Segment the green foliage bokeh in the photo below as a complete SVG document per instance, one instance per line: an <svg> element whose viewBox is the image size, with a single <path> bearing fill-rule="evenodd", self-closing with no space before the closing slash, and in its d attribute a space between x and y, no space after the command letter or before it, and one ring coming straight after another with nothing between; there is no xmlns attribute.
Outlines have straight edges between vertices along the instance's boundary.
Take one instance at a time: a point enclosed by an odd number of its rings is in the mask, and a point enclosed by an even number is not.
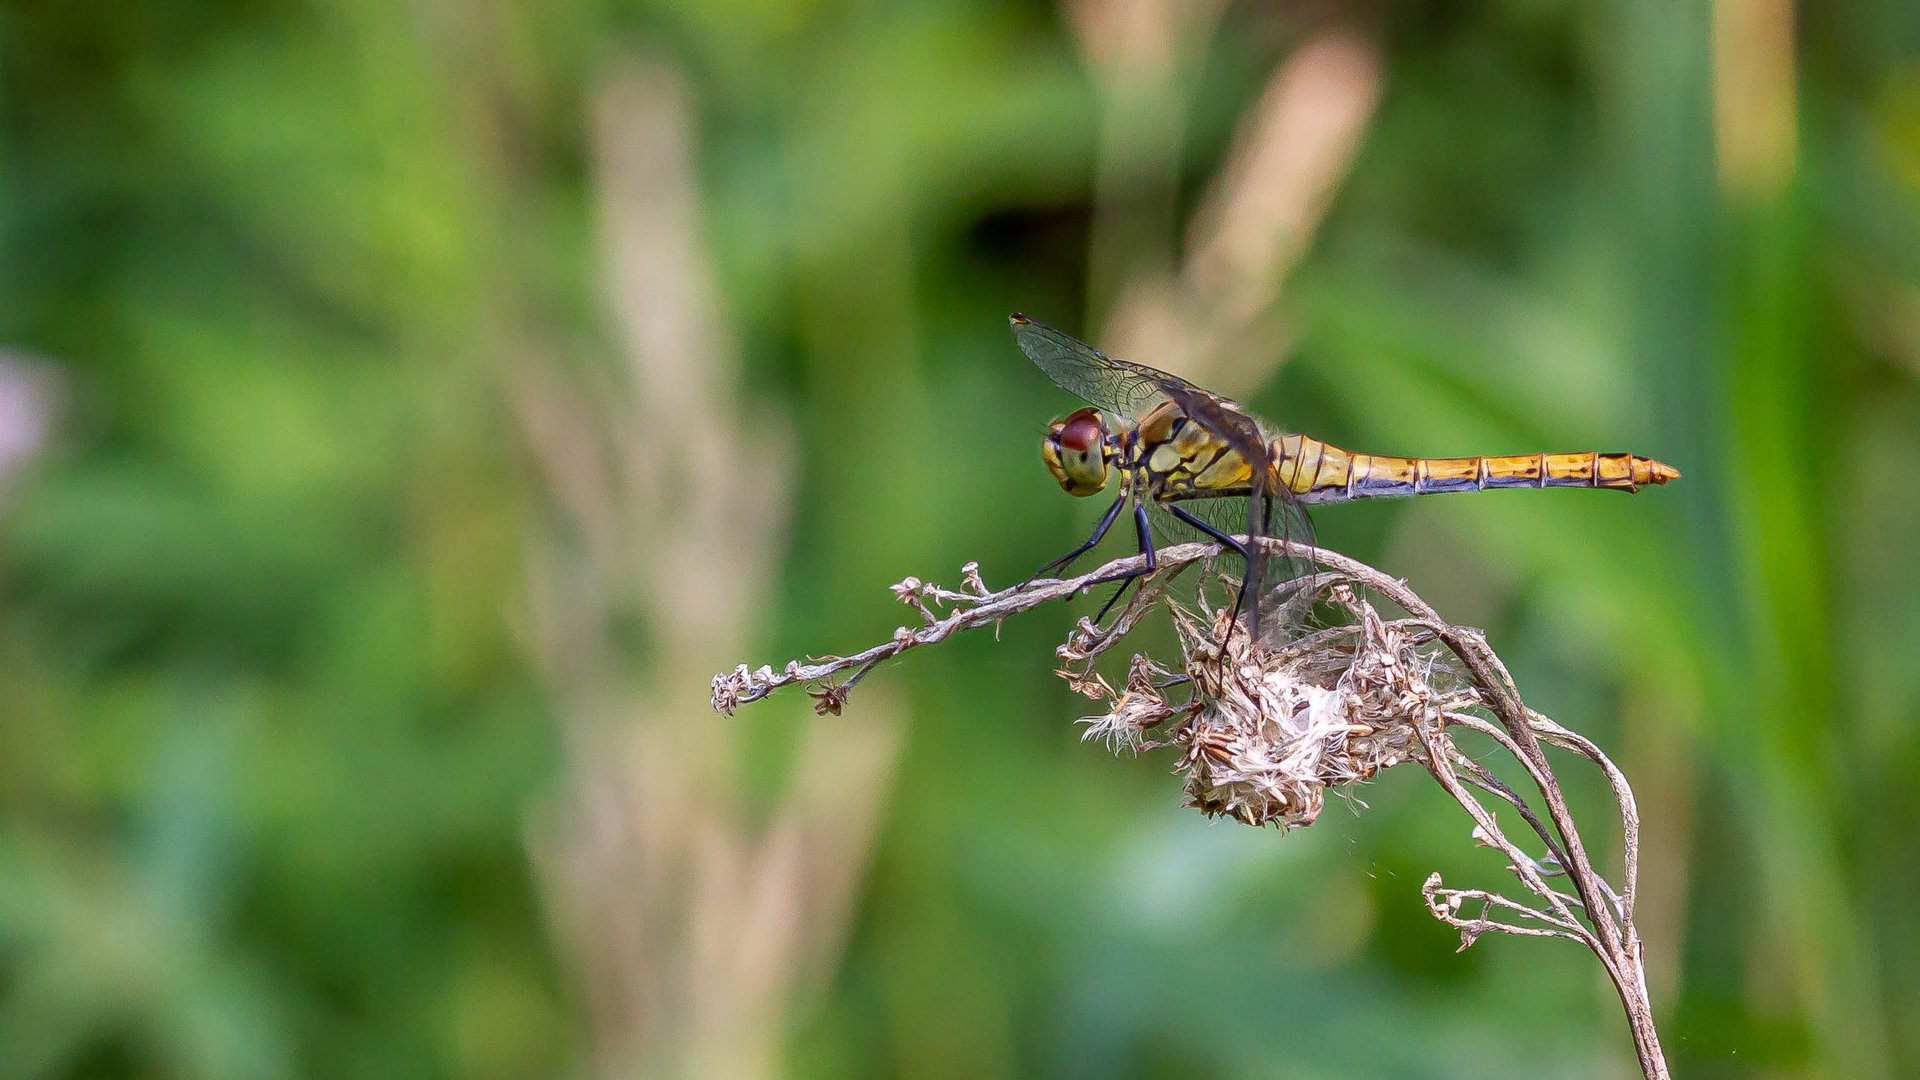
<svg viewBox="0 0 1920 1080"><path fill-rule="evenodd" d="M1089 255L1099 104L1082 57L1050 4L573 1L538 4L221 2L0 5L0 343L52 409L51 435L0 498L0 1076L522 1076L588 1072L587 1021L527 848L528 819L562 784L554 695L527 654L525 551L544 500L510 407L515 367L546 342L586 369L617 367L596 234L588 96L607 70L633 56L670 58L693 86L704 237L753 396L793 424L796 514L751 662L869 644L899 621L883 586L976 559L1005 581L1083 536L1095 510L1060 496L1034 454L1038 426L1070 404L1014 352L1003 318L1016 308L1090 334L1110 300ZM1812 7L1796 28L1795 148L1786 181L1750 197L1716 173L1710 6L1635 0L1618 4L1229 6L1192 90L1178 204L1188 207L1277 62L1335 19L1382 48L1383 93L1359 153L1282 298L1295 337L1282 375L1247 398L1262 415L1344 444L1390 454L1627 448L1674 462L1686 478L1635 500L1567 491L1325 510L1323 540L1408 578L1459 621L1485 625L1535 706L1591 734L1635 776L1653 843L1663 1033L1678 1075L1899 1076L1920 1070L1920 922L1911 915L1920 730L1920 118L1920 8L1894 0ZM1497 875L1458 814L1417 776L1392 774L1311 829L1281 837L1181 814L1160 760L1109 758L1075 740L1076 702L1050 673L1064 610L879 671L910 723L842 963L785 1021L793 1075L1618 1075L1626 1036L1590 960L1561 945L1489 940L1460 957L1417 898L1424 874Z"/></svg>

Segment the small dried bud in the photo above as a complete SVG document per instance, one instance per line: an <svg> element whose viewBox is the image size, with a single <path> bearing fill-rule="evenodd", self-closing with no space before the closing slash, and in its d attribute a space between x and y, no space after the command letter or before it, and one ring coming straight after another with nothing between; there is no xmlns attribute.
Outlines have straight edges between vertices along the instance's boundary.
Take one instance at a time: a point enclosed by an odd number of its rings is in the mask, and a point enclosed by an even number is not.
<svg viewBox="0 0 1920 1080"><path fill-rule="evenodd" d="M723 715L731 716L742 702L743 695L747 692L749 670L745 664L740 664L733 671L716 675L712 680L711 702L714 709Z"/></svg>
<svg viewBox="0 0 1920 1080"><path fill-rule="evenodd" d="M976 596L985 597L991 593L984 583L979 570L979 565L977 561L969 561L962 566L963 585Z"/></svg>
<svg viewBox="0 0 1920 1080"><path fill-rule="evenodd" d="M757 700L765 696L778 679L770 665L764 665L750 672L746 664L740 664L733 671L714 676L712 682L711 705L721 714L731 716L740 704Z"/></svg>
<svg viewBox="0 0 1920 1080"><path fill-rule="evenodd" d="M847 685L830 685L810 689L806 692L814 699L814 709L817 715L840 715L846 699L848 689Z"/></svg>
<svg viewBox="0 0 1920 1080"><path fill-rule="evenodd" d="M1117 696L1105 678L1096 673L1078 671L1068 668L1056 670L1056 675L1066 680L1074 692L1086 697L1096 699L1112 699Z"/></svg>

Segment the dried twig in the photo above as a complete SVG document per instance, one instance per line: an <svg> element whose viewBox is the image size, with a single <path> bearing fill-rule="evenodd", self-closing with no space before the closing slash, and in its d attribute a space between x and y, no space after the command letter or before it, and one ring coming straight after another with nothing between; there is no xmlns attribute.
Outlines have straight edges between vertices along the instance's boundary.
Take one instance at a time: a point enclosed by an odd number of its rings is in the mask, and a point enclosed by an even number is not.
<svg viewBox="0 0 1920 1080"><path fill-rule="evenodd" d="M1473 819L1475 842L1499 851L1531 901L1484 889L1446 887L1436 872L1421 889L1432 915L1460 931L1463 950L1490 932L1573 940L1597 955L1621 999L1645 1076L1667 1077L1646 988L1641 944L1633 919L1638 873L1638 811L1625 777L1593 742L1524 706L1503 664L1477 631L1448 624L1401 581L1336 552L1267 540L1275 552L1319 565L1318 572L1285 585L1274 604L1317 602L1340 613L1309 633L1256 643L1224 612L1178 603L1169 587L1182 573L1223 553L1219 545L1195 543L1166 548L1129 603L1104 627L1083 618L1057 654L1066 664L1060 673L1080 694L1108 702L1106 714L1085 718L1086 736L1129 751L1166 745L1178 749L1189 805L1255 825L1303 826L1317 819L1327 788L1341 789L1405 761L1418 761ZM839 713L860 678L892 656L1081 592L1099 578L1145 567L1136 557L1115 561L1077 577L988 590L973 563L964 568L966 588L955 591L910 578L893 589L923 622L864 652L750 670L744 665L713 679L713 706L724 714L791 684L807 688L820 712ZM1617 890L1595 869L1544 746L1568 750L1597 766L1609 782L1622 823L1623 863ZM1156 606L1171 610L1181 646L1178 665L1136 654L1119 690L1091 667ZM1533 789L1523 796L1454 744L1454 728L1485 736L1518 761ZM1543 850L1537 858L1507 835L1495 811L1500 804L1517 812ZM1383 618L1376 602L1397 608L1405 617ZM1549 884L1564 877L1572 891Z"/></svg>

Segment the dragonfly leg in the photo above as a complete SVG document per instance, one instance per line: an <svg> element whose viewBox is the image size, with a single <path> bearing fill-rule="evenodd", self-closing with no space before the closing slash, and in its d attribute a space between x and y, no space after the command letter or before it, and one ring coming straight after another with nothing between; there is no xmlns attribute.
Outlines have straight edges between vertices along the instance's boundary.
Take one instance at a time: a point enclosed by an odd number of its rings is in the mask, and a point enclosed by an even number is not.
<svg viewBox="0 0 1920 1080"><path fill-rule="evenodd" d="M1029 578L1029 582L1046 575L1062 572L1076 560L1098 544L1116 520L1126 500L1125 494L1116 500L1102 518L1089 538L1083 543L1065 555L1044 565Z"/></svg>
<svg viewBox="0 0 1920 1080"><path fill-rule="evenodd" d="M1248 547L1240 541L1222 532L1203 520L1189 513L1174 503L1167 503L1167 508L1174 516L1239 554L1249 566L1236 595L1232 618L1237 620L1241 612L1248 609L1249 594L1255 588L1257 575ZM1258 610L1256 606L1251 609L1253 613L1252 633L1257 636L1258 628ZM1258 504L1251 504L1249 513L1250 519L1257 517Z"/></svg>
<svg viewBox="0 0 1920 1080"><path fill-rule="evenodd" d="M1141 568L1098 578L1088 584L1090 586L1121 580L1121 586L1103 606L1093 619L1097 625L1121 598L1135 581L1158 569L1157 552L1152 541L1146 513L1143 505L1135 504L1135 518L1137 533L1144 564Z"/></svg>
<svg viewBox="0 0 1920 1080"><path fill-rule="evenodd" d="M1260 594L1264 586L1264 574L1267 564L1264 559L1257 560L1251 551L1246 556L1246 572L1236 604L1235 618L1242 606L1249 610L1249 640L1258 641L1260 636ZM1263 485L1259 490L1257 502L1250 502L1248 532L1249 544L1257 549L1259 537L1272 537L1273 493Z"/></svg>

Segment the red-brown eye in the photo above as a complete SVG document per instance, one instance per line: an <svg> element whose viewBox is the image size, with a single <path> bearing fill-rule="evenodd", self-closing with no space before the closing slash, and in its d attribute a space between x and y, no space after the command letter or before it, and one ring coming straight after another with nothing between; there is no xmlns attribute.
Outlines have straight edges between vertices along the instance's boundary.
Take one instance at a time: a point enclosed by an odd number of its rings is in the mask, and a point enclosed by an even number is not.
<svg viewBox="0 0 1920 1080"><path fill-rule="evenodd" d="M1084 453L1095 449L1104 441L1105 430L1097 409L1089 407L1077 411L1061 422L1058 435L1058 443L1067 450Z"/></svg>

